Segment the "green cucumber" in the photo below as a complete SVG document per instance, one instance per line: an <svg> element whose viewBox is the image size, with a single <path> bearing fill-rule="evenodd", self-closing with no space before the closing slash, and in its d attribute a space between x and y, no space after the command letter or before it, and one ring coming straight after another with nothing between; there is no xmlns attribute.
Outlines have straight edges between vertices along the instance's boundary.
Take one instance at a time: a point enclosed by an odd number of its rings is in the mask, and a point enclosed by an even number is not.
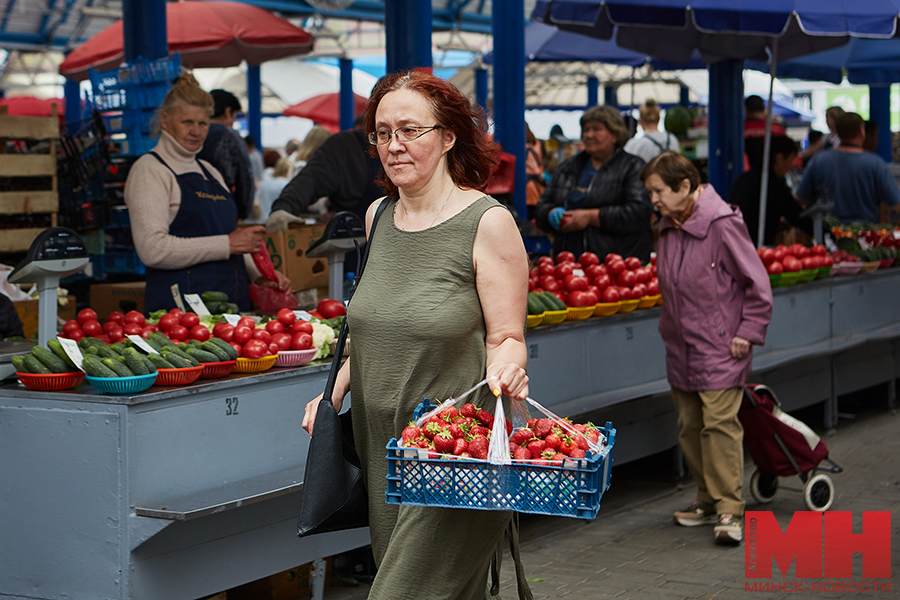
<svg viewBox="0 0 900 600"><path fill-rule="evenodd" d="M164 359L172 364L172 368L188 368L196 366L189 361L176 354L170 351L168 352L164 352L163 355Z"/></svg>
<svg viewBox="0 0 900 600"><path fill-rule="evenodd" d="M208 340L201 344L200 348L205 351L212 353L219 357L219 362L224 362L230 360L230 354L218 345Z"/></svg>
<svg viewBox="0 0 900 600"><path fill-rule="evenodd" d="M163 355L173 354L186 361L192 366L199 366L200 362L196 359L191 356L186 352L180 348L166 347L163 351Z"/></svg>
<svg viewBox="0 0 900 600"><path fill-rule="evenodd" d="M200 348L190 348L187 352L188 354L197 360L202 363L215 362L221 362L218 356Z"/></svg>
<svg viewBox="0 0 900 600"><path fill-rule="evenodd" d="M102 358L108 358L115 359L120 355L108 346L104 344L105 345L100 346L96 346L96 351L98 356Z"/></svg>
<svg viewBox="0 0 900 600"><path fill-rule="evenodd" d="M556 296L550 292L546 291L541 293L541 296L544 301L546 306L548 307L547 310L557 311L566 310L565 304Z"/></svg>
<svg viewBox="0 0 900 600"><path fill-rule="evenodd" d="M62 373L71 372L63 360L48 349L40 346L36 346L32 348L31 353L35 358L52 372L57 373Z"/></svg>
<svg viewBox="0 0 900 600"><path fill-rule="evenodd" d="M161 347L166 346L176 346L177 344L171 340L164 334L161 332L153 332L147 335L147 340L150 341L151 340Z"/></svg>
<svg viewBox="0 0 900 600"><path fill-rule="evenodd" d="M201 298L204 303L211 302L222 302L227 303L229 300L227 293L219 291L206 291L201 294Z"/></svg>
<svg viewBox="0 0 900 600"><path fill-rule="evenodd" d="M15 368L17 372L24 373L30 373L25 364L23 355L11 355L11 361Z"/></svg>
<svg viewBox="0 0 900 600"><path fill-rule="evenodd" d="M74 363L65 351L58 339L53 338L48 340L48 348L65 363L68 369L68 372L76 372L78 369Z"/></svg>
<svg viewBox="0 0 900 600"><path fill-rule="evenodd" d="M33 355L29 354L30 355L24 355L23 363L28 373L41 374L49 374L53 372Z"/></svg>
<svg viewBox="0 0 900 600"><path fill-rule="evenodd" d="M171 369L176 368L175 366L160 354L151 354L147 357L154 364L157 369Z"/></svg>
<svg viewBox="0 0 900 600"><path fill-rule="evenodd" d="M148 371L148 373L152 373L157 371L157 367L154 364L148 357L149 356L139 353L138 354Z"/></svg>
<svg viewBox="0 0 900 600"><path fill-rule="evenodd" d="M82 367L86 374L95 377L117 377L117 373L105 366L97 356L93 355L85 355L85 356L82 362Z"/></svg>
<svg viewBox="0 0 900 600"><path fill-rule="evenodd" d="M230 344L224 340L220 338L213 337L208 341L215 344L221 348L226 352L229 357L227 360L236 360L238 357L238 353L236 349Z"/></svg>
<svg viewBox="0 0 900 600"><path fill-rule="evenodd" d="M116 358L106 357L101 359L102 365L115 372L117 377L131 377L135 375L126 365L120 362Z"/></svg>
<svg viewBox="0 0 900 600"><path fill-rule="evenodd" d="M144 375L149 374L149 370L145 365L139 353L133 348L131 348L126 350L122 356L124 357L125 363L132 372L136 375Z"/></svg>

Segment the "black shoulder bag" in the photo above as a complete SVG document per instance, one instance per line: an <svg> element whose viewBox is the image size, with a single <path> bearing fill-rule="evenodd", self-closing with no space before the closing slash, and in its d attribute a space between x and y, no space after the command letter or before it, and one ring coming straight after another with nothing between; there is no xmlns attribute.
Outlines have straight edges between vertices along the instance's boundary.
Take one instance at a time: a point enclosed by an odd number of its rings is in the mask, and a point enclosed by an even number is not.
<svg viewBox="0 0 900 600"><path fill-rule="evenodd" d="M351 416L349 410L338 416L331 401L337 374L341 366L348 325L346 317L342 324L335 348L333 360L322 399L319 404L308 451L304 479L301 491L298 525L298 536L302 536L368 526L368 498L364 484L361 463L354 445ZM361 260L351 293L356 289L363 272L378 220L389 202L385 197L375 212L367 244Z"/></svg>

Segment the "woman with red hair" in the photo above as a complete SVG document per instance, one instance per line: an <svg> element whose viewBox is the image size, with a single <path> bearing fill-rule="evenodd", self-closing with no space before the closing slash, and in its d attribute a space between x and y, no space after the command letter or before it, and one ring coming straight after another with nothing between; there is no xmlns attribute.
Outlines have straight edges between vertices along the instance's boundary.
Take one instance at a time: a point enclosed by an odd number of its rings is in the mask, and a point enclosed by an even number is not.
<svg viewBox="0 0 900 600"><path fill-rule="evenodd" d="M373 89L364 120L372 150L382 161L381 183L387 195L368 208L367 231L380 204L387 203L373 234L367 265L347 310L351 335L350 356L339 372L331 400L338 411L348 390L352 394L354 439L366 473L372 546L378 571L368 598L398 600L448 599L481 600L486 597L488 573L507 530L517 540L511 512L386 505L385 501L387 466L384 447L390 438L398 438L423 398L454 398L488 377L490 390L482 388L466 400L490 409L495 405L494 393L521 402L528 394L524 332L528 268L523 242L510 211L482 192L496 160L494 146L487 136L485 118L451 83L417 71L385 75ZM319 398L307 405L304 428L311 430Z"/></svg>

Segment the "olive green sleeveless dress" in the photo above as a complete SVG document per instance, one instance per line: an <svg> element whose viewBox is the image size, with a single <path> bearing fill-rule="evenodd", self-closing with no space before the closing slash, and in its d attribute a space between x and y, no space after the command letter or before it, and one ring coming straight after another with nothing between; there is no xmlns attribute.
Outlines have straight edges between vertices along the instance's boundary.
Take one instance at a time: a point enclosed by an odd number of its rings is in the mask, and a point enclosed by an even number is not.
<svg viewBox="0 0 900 600"><path fill-rule="evenodd" d="M389 439L397 437L412 418L414 410L424 397L442 400L462 394L485 377L485 324L475 284L473 241L483 212L500 204L486 195L449 219L426 230L407 232L397 228L392 217L397 200L391 199L377 224L367 264L349 308L352 413L355 442L366 473L372 546L378 571L368 598L382 600L425 600L436 599L483 600L491 560L511 519L512 512L388 505L385 501L387 465L386 446ZM492 411L495 401L486 386L468 398Z"/></svg>

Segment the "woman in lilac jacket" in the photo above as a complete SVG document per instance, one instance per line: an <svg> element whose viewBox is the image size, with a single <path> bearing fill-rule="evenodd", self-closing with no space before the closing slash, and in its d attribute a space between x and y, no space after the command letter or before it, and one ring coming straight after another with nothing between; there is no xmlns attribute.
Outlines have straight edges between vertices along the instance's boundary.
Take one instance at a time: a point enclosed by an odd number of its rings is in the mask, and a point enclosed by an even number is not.
<svg viewBox="0 0 900 600"><path fill-rule="evenodd" d="M742 428L737 416L744 386L751 371L751 344L763 345L772 310L772 293L767 274L748 235L740 211L724 202L710 185L700 185L700 175L690 161L676 152L666 152L653 159L640 174L655 207L663 214L659 229L657 268L663 305L659 328L666 347L667 373L678 418L679 442L697 489L697 498L687 509L674 513L676 523L686 526L715 524L714 535L717 543L736 544L741 542L744 505L741 495L743 477Z"/></svg>

